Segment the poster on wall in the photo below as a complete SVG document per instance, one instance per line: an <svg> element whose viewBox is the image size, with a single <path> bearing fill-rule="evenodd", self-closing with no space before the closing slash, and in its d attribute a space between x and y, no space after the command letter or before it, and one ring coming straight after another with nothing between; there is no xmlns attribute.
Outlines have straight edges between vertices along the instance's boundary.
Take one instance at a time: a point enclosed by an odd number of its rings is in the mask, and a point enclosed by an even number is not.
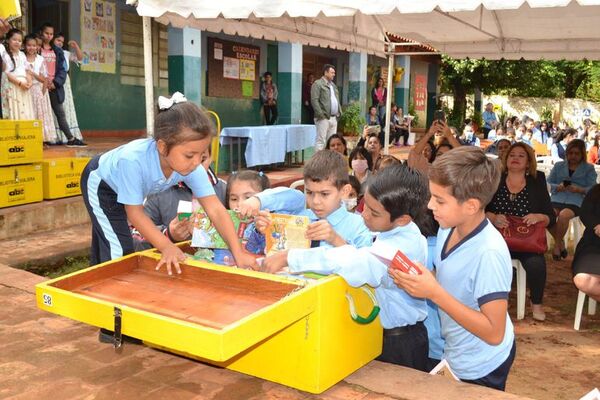
<svg viewBox="0 0 600 400"><path fill-rule="evenodd" d="M83 53L83 58L81 68L84 71L107 73L115 73L116 65L116 6L114 2L99 0L81 0L81 45Z"/></svg>
<svg viewBox="0 0 600 400"><path fill-rule="evenodd" d="M217 38L210 37L207 39L208 49L208 53L213 57L208 57L207 74L207 82L208 96L215 97L240 98L250 98L255 99L259 97L260 79L259 75L260 59L260 47L248 44L243 44Z"/></svg>
<svg viewBox="0 0 600 400"><path fill-rule="evenodd" d="M414 105L415 111L420 112L424 112L426 107L427 97L427 77L424 75L415 75Z"/></svg>

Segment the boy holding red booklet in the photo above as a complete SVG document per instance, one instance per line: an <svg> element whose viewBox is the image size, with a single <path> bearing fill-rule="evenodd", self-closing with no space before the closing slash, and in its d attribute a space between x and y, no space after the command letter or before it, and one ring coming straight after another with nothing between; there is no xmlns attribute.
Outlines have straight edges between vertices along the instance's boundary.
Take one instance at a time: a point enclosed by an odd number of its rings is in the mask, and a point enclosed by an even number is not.
<svg viewBox="0 0 600 400"><path fill-rule="evenodd" d="M331 248L294 249L267 257L263 263L263 270L274 273L288 265L290 273L313 272L324 274L338 274L352 286L357 287L367 284L375 289L375 296L381 309L380 320L384 330L383 350L378 360L426 371L428 357L428 336L423 321L427 316L426 300L411 296L396 286L388 273L388 267L412 268L410 259L425 264L427 257L427 241L413 221L424 211L429 195L426 179L420 173L405 166L390 166L371 178L365 196L365 206L362 216L367 227L373 232L379 232L371 247L358 248L348 245Z"/></svg>
<svg viewBox="0 0 600 400"><path fill-rule="evenodd" d="M498 164L486 157L481 149L465 146L450 151L435 161L429 169L431 199L428 205L440 226L437 238L437 245L433 261L436 268L435 278L424 266L417 266L423 273L416 275L390 270L395 282L413 296L430 299L438 305L441 324L441 333L445 340L444 355L454 373L461 381L504 390L508 374L514 360L516 349L513 326L507 312L512 276L511 258L506 243L498 231L485 216L485 206L491 201L500 179L500 168Z"/></svg>

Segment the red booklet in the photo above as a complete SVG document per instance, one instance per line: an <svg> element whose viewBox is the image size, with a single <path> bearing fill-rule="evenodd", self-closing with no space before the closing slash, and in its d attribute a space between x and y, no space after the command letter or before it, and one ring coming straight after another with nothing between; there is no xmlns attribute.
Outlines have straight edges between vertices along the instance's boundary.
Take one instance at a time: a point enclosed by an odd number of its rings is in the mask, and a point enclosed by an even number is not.
<svg viewBox="0 0 600 400"><path fill-rule="evenodd" d="M392 268L397 269L405 273L416 275L421 275L422 271L403 253L399 250L397 251L392 260L388 259L388 258L376 253L371 250L371 254L378 258L381 262L387 265Z"/></svg>
<svg viewBox="0 0 600 400"><path fill-rule="evenodd" d="M397 269L405 273L416 275L421 275L422 271L409 259L407 258L405 254L398 250L395 255L390 265L391 268Z"/></svg>

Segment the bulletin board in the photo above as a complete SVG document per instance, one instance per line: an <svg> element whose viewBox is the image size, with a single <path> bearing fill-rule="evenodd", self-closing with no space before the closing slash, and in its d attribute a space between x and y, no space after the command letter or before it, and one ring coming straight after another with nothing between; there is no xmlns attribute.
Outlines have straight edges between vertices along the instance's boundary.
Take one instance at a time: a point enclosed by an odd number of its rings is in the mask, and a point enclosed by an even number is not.
<svg viewBox="0 0 600 400"><path fill-rule="evenodd" d="M260 85L261 82L259 74L260 60L260 47L223 40L209 37L207 40L208 49L207 66L207 80L208 96L215 97L239 98L256 99L259 97Z"/></svg>
<svg viewBox="0 0 600 400"><path fill-rule="evenodd" d="M116 64L116 5L113 1L95 0L81 0L81 45L83 52L83 58L81 68L82 71L109 73L115 74Z"/></svg>

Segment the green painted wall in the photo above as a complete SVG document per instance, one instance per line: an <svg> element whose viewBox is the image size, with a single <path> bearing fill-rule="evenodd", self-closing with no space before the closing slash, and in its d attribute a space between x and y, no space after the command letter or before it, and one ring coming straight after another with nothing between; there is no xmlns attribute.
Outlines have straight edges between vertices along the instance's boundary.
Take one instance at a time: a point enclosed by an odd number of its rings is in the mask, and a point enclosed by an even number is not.
<svg viewBox="0 0 600 400"><path fill-rule="evenodd" d="M120 81L120 63L117 61L115 74L84 72L75 67L71 68L70 75L74 99L79 125L82 130L132 130L145 129L146 125L145 116L145 97L144 86L122 85ZM166 94L166 90L159 91L155 87L155 96Z"/></svg>
<svg viewBox="0 0 600 400"><path fill-rule="evenodd" d="M278 73L278 89L279 93L278 100L278 124L295 124L301 122L302 94L302 74L289 72L285 73ZM296 95L284 95L287 93L298 94Z"/></svg>
<svg viewBox="0 0 600 400"><path fill-rule="evenodd" d="M169 55L168 58L169 84L169 92L172 93L178 91L185 94L186 98L198 104L201 102L201 86L199 78L197 81L189 78L190 77L198 76L201 69L201 60L199 57L187 56L181 56ZM183 77L188 77L187 80Z"/></svg>

